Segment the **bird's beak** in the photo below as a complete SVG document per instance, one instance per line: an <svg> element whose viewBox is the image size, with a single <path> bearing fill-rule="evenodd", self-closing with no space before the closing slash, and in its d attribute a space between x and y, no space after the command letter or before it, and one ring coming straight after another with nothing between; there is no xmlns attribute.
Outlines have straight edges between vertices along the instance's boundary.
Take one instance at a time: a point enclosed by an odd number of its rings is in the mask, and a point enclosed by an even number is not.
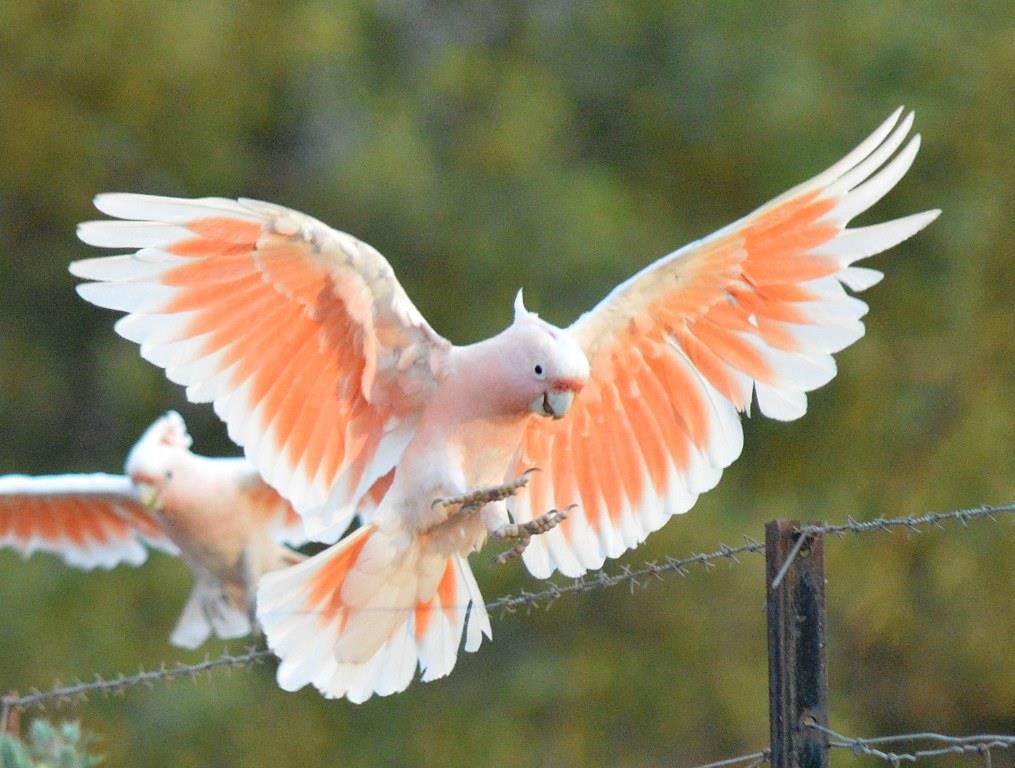
<svg viewBox="0 0 1015 768"><path fill-rule="evenodd" d="M571 407L575 394L572 390L551 390L544 393L531 404L531 410L541 415L550 416L556 419L562 418Z"/></svg>
<svg viewBox="0 0 1015 768"><path fill-rule="evenodd" d="M159 488L152 484L144 482L137 482L136 486L139 500L146 510L155 510L160 506L161 500L161 496Z"/></svg>

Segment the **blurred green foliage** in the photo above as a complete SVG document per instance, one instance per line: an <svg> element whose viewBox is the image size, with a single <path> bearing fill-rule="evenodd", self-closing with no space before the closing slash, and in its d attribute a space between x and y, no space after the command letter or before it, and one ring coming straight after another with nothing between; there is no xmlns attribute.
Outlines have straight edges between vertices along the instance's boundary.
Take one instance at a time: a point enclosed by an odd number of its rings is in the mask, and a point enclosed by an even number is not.
<svg viewBox="0 0 1015 768"><path fill-rule="evenodd" d="M438 330L459 343L481 338L508 324L515 290L548 320L566 324L645 263L727 223L839 158L901 102L915 109L925 145L911 172L866 222L940 206L945 213L924 232L873 262L888 277L864 297L871 305L867 338L838 356L839 378L812 397L808 416L790 425L748 419L744 455L687 517L672 522L624 561L685 554L761 534L763 521L777 517L841 519L950 509L1015 498L1015 338L1013 323L1015 17L1008 2L681 3L652 0L421 2L168 2L149 0L39 0L0 7L0 473L117 469L135 436L164 408L181 409L204 453L234 452L210 408L192 406L110 328L115 317L76 298L66 264L93 253L74 239L74 223L96 216L89 199L100 190L259 197L303 210L374 244L389 257L414 301ZM357 707L277 690L268 667L91 702L76 710L90 729L104 734L111 765L685 765L757 749L768 741L761 558L635 592L589 594L541 612L494 621L494 642L461 659L452 677ZM1003 520L951 532L844 539L828 545L831 714L842 731L1015 731L1015 528ZM156 554L144 568L83 574L42 555L27 561L0 551L0 687L18 688L197 656L170 649L166 638L189 587L183 564ZM518 567L492 568L485 553L472 559L487 598L533 584Z"/></svg>
<svg viewBox="0 0 1015 768"><path fill-rule="evenodd" d="M77 722L63 722L58 729L47 720L37 719L31 723L28 738L24 740L5 733L0 733L0 768L94 768L103 762L103 758L90 752L90 748L94 735L82 731Z"/></svg>

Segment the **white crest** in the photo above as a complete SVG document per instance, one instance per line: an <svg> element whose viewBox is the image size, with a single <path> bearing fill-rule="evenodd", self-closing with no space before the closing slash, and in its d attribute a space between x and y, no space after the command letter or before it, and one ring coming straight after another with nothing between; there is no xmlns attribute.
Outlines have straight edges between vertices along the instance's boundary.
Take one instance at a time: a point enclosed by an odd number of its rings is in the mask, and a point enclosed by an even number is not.
<svg viewBox="0 0 1015 768"><path fill-rule="evenodd" d="M147 430L146 434L151 433L150 436L157 438L160 444L167 446L175 446L185 448L190 448L192 441L181 415L176 410L169 410L161 417Z"/></svg>
<svg viewBox="0 0 1015 768"><path fill-rule="evenodd" d="M161 464L167 448L189 449L192 441L182 418L178 412L170 410L148 427L128 454L126 465L127 473L131 474L134 469L153 470Z"/></svg>
<svg viewBox="0 0 1015 768"><path fill-rule="evenodd" d="M528 317L539 317L536 313L531 312L524 307L523 294L523 289L520 288L516 295L514 302L514 321L517 322L522 319Z"/></svg>

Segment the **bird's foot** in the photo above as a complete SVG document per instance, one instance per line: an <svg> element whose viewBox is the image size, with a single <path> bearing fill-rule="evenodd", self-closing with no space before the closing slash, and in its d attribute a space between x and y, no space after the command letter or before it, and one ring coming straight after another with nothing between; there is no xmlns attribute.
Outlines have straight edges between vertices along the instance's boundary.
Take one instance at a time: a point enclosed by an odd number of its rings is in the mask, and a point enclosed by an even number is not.
<svg viewBox="0 0 1015 768"><path fill-rule="evenodd" d="M494 531L492 535L501 540L514 541L513 546L496 557L496 562L502 564L511 559L521 556L534 536L549 532L567 518L569 512L576 505L572 506L564 510L552 510L528 522L504 525Z"/></svg>
<svg viewBox="0 0 1015 768"><path fill-rule="evenodd" d="M527 470L513 480L501 485L478 489L457 497L439 498L433 502L433 506L441 506L447 509L458 508L448 517L448 521L469 517L486 504L502 500L511 497L527 484L531 473L539 469L534 467Z"/></svg>

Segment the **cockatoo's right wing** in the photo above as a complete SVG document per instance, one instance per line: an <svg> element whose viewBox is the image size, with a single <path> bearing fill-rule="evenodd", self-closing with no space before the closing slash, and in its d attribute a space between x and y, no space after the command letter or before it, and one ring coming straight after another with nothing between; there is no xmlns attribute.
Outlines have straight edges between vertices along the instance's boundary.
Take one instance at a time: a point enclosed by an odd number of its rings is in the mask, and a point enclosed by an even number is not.
<svg viewBox="0 0 1015 768"><path fill-rule="evenodd" d="M142 356L165 369L169 378L185 386L193 402L210 402L262 476L303 514L311 536L327 541L338 537L354 516L359 501L396 463L415 430L418 416L441 374L450 343L434 332L406 295L385 258L367 244L295 211L261 202L212 198L189 200L128 194L105 194L94 200L100 211L124 221L93 221L79 226L79 238L95 246L138 250L132 254L80 261L70 265L74 275L96 281L79 286L79 293L92 303L130 313L115 326L120 334L141 344Z"/></svg>
<svg viewBox="0 0 1015 768"><path fill-rule="evenodd" d="M174 554L178 552L156 521L136 498L133 483L125 476L102 474L69 474L48 476L11 475L0 477L0 546L14 549L27 557L37 550L58 554L70 565L87 569L99 567L108 569L123 562L139 566L147 557L146 545Z"/></svg>

